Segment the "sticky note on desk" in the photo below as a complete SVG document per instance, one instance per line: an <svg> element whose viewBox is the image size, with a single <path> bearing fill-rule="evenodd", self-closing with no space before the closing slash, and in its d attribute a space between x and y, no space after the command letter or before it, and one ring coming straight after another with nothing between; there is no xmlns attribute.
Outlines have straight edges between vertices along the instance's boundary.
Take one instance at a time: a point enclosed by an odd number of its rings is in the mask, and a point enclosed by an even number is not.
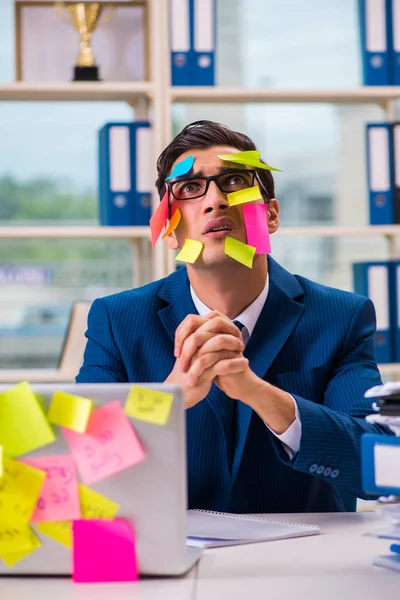
<svg viewBox="0 0 400 600"><path fill-rule="evenodd" d="M153 390L134 385L131 388L125 404L125 411L128 416L144 421L159 425L164 426L168 420L171 411L173 400L173 394Z"/></svg>
<svg viewBox="0 0 400 600"><path fill-rule="evenodd" d="M79 433L85 433L93 405L93 403L90 399L57 391L53 395L48 412L48 419L51 423L68 428Z"/></svg>
<svg viewBox="0 0 400 600"><path fill-rule="evenodd" d="M252 268L253 261L256 248L252 246L243 243L229 236L225 237L225 254L226 254L235 260L243 264L249 268Z"/></svg>
<svg viewBox="0 0 400 600"><path fill-rule="evenodd" d="M83 519L113 519L119 510L119 504L96 491L82 484L78 483L81 513ZM58 522L48 522L38 523L36 527L37 530L69 548L72 548L72 525L71 521L60 521Z"/></svg>
<svg viewBox="0 0 400 600"><path fill-rule="evenodd" d="M136 464L145 458L145 454L141 444L119 401L113 401L95 410L91 413L86 433L79 434L69 429L63 428L64 435L77 466L82 479L85 483L89 484L114 474Z"/></svg>
<svg viewBox="0 0 400 600"><path fill-rule="evenodd" d="M259 187L257 185L252 187L230 193L227 194L227 198L230 206L233 206L251 202L262 198Z"/></svg>
<svg viewBox="0 0 400 600"><path fill-rule="evenodd" d="M16 457L51 443L55 441L55 437L51 427L48 422L40 404L27 382L23 382L0 394L0 445L2 445L5 453L12 457Z"/></svg>
<svg viewBox="0 0 400 600"><path fill-rule="evenodd" d="M131 526L128 522L121 519L111 520L78 520L73 523L73 582L107 582L138 581L138 574L136 554L135 535Z"/></svg>
<svg viewBox="0 0 400 600"><path fill-rule="evenodd" d="M33 531L28 527L24 526L23 528L14 530L14 536L17 530L19 533L20 544L13 543L13 545L0 552L0 557L8 567L12 567L20 561L36 550L41 547L40 541ZM2 526L0 524L0 534L2 530Z"/></svg>
<svg viewBox="0 0 400 600"><path fill-rule="evenodd" d="M12 525L28 524L34 513L46 476L46 472L8 457L4 457L4 471L3 476L0 480L0 513L2 521Z"/></svg>
<svg viewBox="0 0 400 600"><path fill-rule="evenodd" d="M47 521L59 521L77 519L81 518L81 512L76 469L72 456L68 455L61 455L57 456L47 456L35 458L24 459L23 462L30 465L43 470L47 475L38 500L35 511L31 519L32 523Z"/></svg>

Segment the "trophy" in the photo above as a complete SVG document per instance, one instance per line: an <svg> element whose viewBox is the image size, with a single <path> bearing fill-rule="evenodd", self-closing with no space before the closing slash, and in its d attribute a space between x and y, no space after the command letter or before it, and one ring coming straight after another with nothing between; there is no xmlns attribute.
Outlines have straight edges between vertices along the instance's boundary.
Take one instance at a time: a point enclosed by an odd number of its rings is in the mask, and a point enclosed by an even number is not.
<svg viewBox="0 0 400 600"><path fill-rule="evenodd" d="M99 69L96 64L92 49L90 45L92 33L101 26L108 22L114 13L116 7L98 2L78 2L71 1L67 2L56 2L54 6L57 12L65 22L72 24L79 34L80 40L80 52L74 70L74 74L73 81L99 81Z"/></svg>

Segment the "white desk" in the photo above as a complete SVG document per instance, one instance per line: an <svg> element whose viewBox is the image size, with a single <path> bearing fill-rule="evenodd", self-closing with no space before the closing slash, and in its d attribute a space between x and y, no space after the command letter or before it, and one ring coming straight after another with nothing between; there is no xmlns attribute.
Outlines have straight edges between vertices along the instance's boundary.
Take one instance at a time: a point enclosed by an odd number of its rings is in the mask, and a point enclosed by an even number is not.
<svg viewBox="0 0 400 600"><path fill-rule="evenodd" d="M208 550L199 563L184 579L147 579L133 584L74 584L68 579L0 579L0 598L6 600L221 600L252 600L269 598L275 600L334 600L376 600L380 598L400 598L400 573L373 566L372 561L375 554L388 553L390 541L364 536L368 532L382 527L382 520L372 513L272 515L270 517L320 525L322 535L273 542Z"/></svg>

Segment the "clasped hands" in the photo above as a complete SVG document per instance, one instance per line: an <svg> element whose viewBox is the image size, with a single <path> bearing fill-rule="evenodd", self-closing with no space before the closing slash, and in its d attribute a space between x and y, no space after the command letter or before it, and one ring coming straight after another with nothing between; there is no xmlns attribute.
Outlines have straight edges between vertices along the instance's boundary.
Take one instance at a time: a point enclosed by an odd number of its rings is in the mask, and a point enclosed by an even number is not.
<svg viewBox="0 0 400 600"><path fill-rule="evenodd" d="M250 369L248 359L243 356L244 346L241 332L235 324L223 314L217 311L213 311L205 316L195 315L188 315L176 330L174 354L176 358L175 366L165 382L178 384L183 388L186 408L190 408L205 398L214 382L225 394L232 398L245 401L245 397L251 390L252 385L256 384L259 379Z"/></svg>

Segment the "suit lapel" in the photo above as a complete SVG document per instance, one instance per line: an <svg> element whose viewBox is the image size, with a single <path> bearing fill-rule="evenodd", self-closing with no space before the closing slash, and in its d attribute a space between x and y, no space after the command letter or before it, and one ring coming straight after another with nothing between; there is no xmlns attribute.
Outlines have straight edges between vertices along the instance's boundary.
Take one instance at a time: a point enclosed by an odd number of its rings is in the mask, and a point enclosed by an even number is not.
<svg viewBox="0 0 400 600"><path fill-rule="evenodd" d="M263 379L274 360L294 329L304 310L304 305L293 299L303 295L303 290L296 278L281 267L270 256L268 260L269 270L269 287L267 299L259 317L244 354L249 360L249 366L256 375ZM238 400L236 413L237 442L232 471L232 485L233 485L241 462L253 410L247 405Z"/></svg>
<svg viewBox="0 0 400 600"><path fill-rule="evenodd" d="M169 305L158 312L159 317L170 339L174 341L176 329L188 314L198 314L193 302L190 292L189 282L185 268L180 268L178 271L166 279L158 295L169 302ZM216 417L218 421L225 439L228 463L230 469L233 450L233 400L229 398L218 388L213 384L208 395L206 400Z"/></svg>

